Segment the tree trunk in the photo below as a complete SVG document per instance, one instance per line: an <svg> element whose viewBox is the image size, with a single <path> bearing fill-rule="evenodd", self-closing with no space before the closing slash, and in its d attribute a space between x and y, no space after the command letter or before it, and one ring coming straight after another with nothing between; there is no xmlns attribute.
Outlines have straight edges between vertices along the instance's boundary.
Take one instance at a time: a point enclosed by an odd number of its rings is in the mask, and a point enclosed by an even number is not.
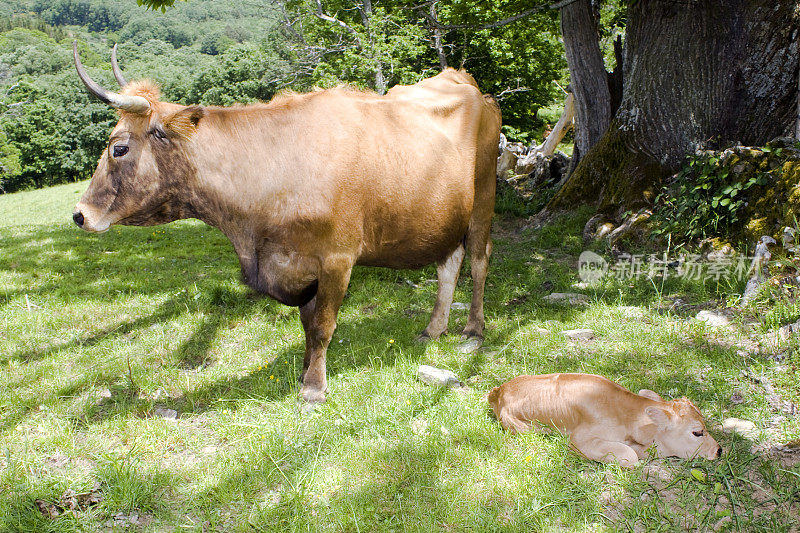
<svg viewBox="0 0 800 533"><path fill-rule="evenodd" d="M363 0L359 8L359 12L361 16L362 22L368 38L369 50L369 54L371 54L375 69L374 74L374 79L375 91L380 95L385 94L387 89L386 82L383 72L383 65L377 53L374 41L374 37L371 28L371 18L373 13L372 0Z"/></svg>
<svg viewBox="0 0 800 533"><path fill-rule="evenodd" d="M537 150L537 151L546 156L551 156L555 151L556 147L561 141L573 123L574 117L574 94L568 93L564 106L564 109L557 123L544 142Z"/></svg>
<svg viewBox="0 0 800 533"><path fill-rule="evenodd" d="M570 86L575 98L575 144L572 167L596 144L608 127L611 116L611 101L607 78L599 43L596 20L589 0L578 0L560 8L561 28L570 75Z"/></svg>
<svg viewBox="0 0 800 533"><path fill-rule="evenodd" d="M800 2L784 0L638 0L629 8L623 67L623 99L613 121L600 142L589 152L548 206L548 211L571 208L580 203L596 203L599 211L609 214L651 203L661 180L675 171L687 155L702 147L712 148L735 141L753 145L762 144L777 136L791 134L797 112L798 70L798 38Z"/></svg>
<svg viewBox="0 0 800 533"><path fill-rule="evenodd" d="M437 53L441 69L443 70L448 67L448 63L446 53L445 54L442 38L442 31L437 25L429 24L432 37L432 44ZM438 20L437 9L436 3L432 3L429 8L431 20Z"/></svg>

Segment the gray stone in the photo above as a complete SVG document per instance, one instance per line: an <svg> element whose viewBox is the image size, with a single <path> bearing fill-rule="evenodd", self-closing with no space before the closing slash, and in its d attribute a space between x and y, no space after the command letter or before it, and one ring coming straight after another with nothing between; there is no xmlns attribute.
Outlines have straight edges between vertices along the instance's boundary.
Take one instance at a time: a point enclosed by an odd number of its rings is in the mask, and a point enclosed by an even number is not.
<svg viewBox="0 0 800 533"><path fill-rule="evenodd" d="M645 318L645 312L642 308L635 306L622 306L618 308L623 317L631 319Z"/></svg>
<svg viewBox="0 0 800 533"><path fill-rule="evenodd" d="M708 325L714 327L724 327L730 325L730 320L723 314L717 311L703 310L698 312L695 318L700 321L704 322Z"/></svg>
<svg viewBox="0 0 800 533"><path fill-rule="evenodd" d="M572 330L565 330L561 332L563 335L572 340L592 340L595 336L595 332L591 329L574 329Z"/></svg>
<svg viewBox="0 0 800 533"><path fill-rule="evenodd" d="M172 420L176 420L178 417L178 413L176 410L160 407L156 407L153 412L154 416L157 416L165 419Z"/></svg>
<svg viewBox="0 0 800 533"><path fill-rule="evenodd" d="M749 439L754 439L758 437L759 431L756 426L752 421L730 417L723 420L722 425L723 430L728 433L734 433Z"/></svg>
<svg viewBox="0 0 800 533"><path fill-rule="evenodd" d="M482 343L482 339L475 337L470 337L458 345L457 350L459 353L466 354L470 354L475 352L481 347Z"/></svg>
<svg viewBox="0 0 800 533"><path fill-rule="evenodd" d="M463 385L456 375L456 374L449 370L441 369L427 365L419 365L417 372L417 377L424 383L430 385L454 387Z"/></svg>
<svg viewBox="0 0 800 533"><path fill-rule="evenodd" d="M589 303L589 296L582 294L569 292L567 293L552 293L542 298L546 301L553 303L568 303L572 305L585 305Z"/></svg>
<svg viewBox="0 0 800 533"><path fill-rule="evenodd" d="M453 302L451 305L451 309L454 310L468 310L470 306L468 303L457 302Z"/></svg>

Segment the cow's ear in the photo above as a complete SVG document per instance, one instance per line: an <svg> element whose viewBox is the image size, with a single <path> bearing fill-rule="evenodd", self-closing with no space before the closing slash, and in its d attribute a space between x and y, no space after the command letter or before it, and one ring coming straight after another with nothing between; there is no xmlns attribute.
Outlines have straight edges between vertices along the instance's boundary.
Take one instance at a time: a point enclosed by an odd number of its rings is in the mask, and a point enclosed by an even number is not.
<svg viewBox="0 0 800 533"><path fill-rule="evenodd" d="M637 394L641 396L655 401L663 401L662 397L657 393L651 390L647 389L641 389Z"/></svg>
<svg viewBox="0 0 800 533"><path fill-rule="evenodd" d="M201 106L189 106L174 113L168 116L164 120L164 129L169 132L189 140L196 131L198 123L206 114L205 108Z"/></svg>
<svg viewBox="0 0 800 533"><path fill-rule="evenodd" d="M670 424L670 417L668 413L663 409L659 407L653 406L649 406L645 408L645 413L656 425L659 429L663 429L667 428Z"/></svg>

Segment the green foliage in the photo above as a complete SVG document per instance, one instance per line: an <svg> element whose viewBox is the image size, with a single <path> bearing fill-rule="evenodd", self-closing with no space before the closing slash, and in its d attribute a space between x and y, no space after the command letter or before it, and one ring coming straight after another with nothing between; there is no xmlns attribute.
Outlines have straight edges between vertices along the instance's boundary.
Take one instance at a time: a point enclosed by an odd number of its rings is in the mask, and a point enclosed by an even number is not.
<svg viewBox="0 0 800 533"><path fill-rule="evenodd" d="M767 181L767 173L761 173L751 176L745 180L738 180L727 165L721 164L718 156L712 153L703 152L698 155L689 156L685 165L676 175L673 185L666 187L656 199L655 203L658 207L656 220L660 225L653 231L654 235L662 235L671 234L676 242L683 242L712 236L729 234L732 228L741 222L740 213L747 203L747 192L753 187L765 185Z"/></svg>
<svg viewBox="0 0 800 533"><path fill-rule="evenodd" d="M223 52L235 43L235 41L222 32L215 32L207 35L200 41L200 52L209 55L217 55Z"/></svg>
<svg viewBox="0 0 800 533"><path fill-rule="evenodd" d="M70 25L85 26L92 32L99 32L116 31L122 28L127 20L127 11L119 3L108 0L37 0L34 4L34 11L38 12L47 23L54 26L66 26Z"/></svg>
<svg viewBox="0 0 800 533"><path fill-rule="evenodd" d="M0 34L15 28L23 28L31 30L36 30L40 32L45 33L50 37L57 41L65 38L67 34L62 28L52 26L47 23L40 17L30 14L25 13L21 14L15 14L11 16L0 16Z"/></svg>
<svg viewBox="0 0 800 533"><path fill-rule="evenodd" d="M433 45L434 31L415 0L373 1L371 10L357 0L328 0L322 3L325 17L318 16L316 0L289 0L284 4L221 0L143 0L137 5L117 0L10 0L0 11L0 113L2 186L7 192L88 177L104 144L115 114L87 95L74 73L68 34L79 39L81 56L91 75L112 90L115 86L109 66L109 43L119 43L118 57L127 79L149 78L161 85L163 99L185 104L195 103L221 105L268 100L282 87L303 91L315 86L327 87L347 83L380 92L396 84L410 84L440 71L439 58ZM436 16L446 27L441 31L442 49L450 66L467 68L484 92L500 95L506 135L531 142L543 123L536 113L541 106L563 99L553 80L567 81L556 11L545 11L515 23L490 29L476 30L483 23L500 20L538 3L531 0L474 3L463 0L438 2ZM21 97L24 90L36 100Z"/></svg>
<svg viewBox="0 0 800 533"><path fill-rule="evenodd" d="M274 96L280 80L284 78L290 70L286 60L280 56L281 52L267 42L260 44L250 43L232 46L220 55L220 60L200 73L189 90L189 100L208 105L230 105L237 102L267 101Z"/></svg>

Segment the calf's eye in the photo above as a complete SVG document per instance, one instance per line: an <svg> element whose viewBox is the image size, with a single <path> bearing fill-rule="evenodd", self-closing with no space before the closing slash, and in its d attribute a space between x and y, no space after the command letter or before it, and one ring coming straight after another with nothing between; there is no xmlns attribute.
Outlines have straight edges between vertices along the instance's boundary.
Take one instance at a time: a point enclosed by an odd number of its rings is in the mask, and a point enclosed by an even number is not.
<svg viewBox="0 0 800 533"><path fill-rule="evenodd" d="M702 431L693 431L692 434L697 437L699 437L703 436L704 432Z"/></svg>
<svg viewBox="0 0 800 533"><path fill-rule="evenodd" d="M124 145L116 145L115 147L114 145L113 156L116 157L121 157L125 155L129 151L129 147Z"/></svg>

